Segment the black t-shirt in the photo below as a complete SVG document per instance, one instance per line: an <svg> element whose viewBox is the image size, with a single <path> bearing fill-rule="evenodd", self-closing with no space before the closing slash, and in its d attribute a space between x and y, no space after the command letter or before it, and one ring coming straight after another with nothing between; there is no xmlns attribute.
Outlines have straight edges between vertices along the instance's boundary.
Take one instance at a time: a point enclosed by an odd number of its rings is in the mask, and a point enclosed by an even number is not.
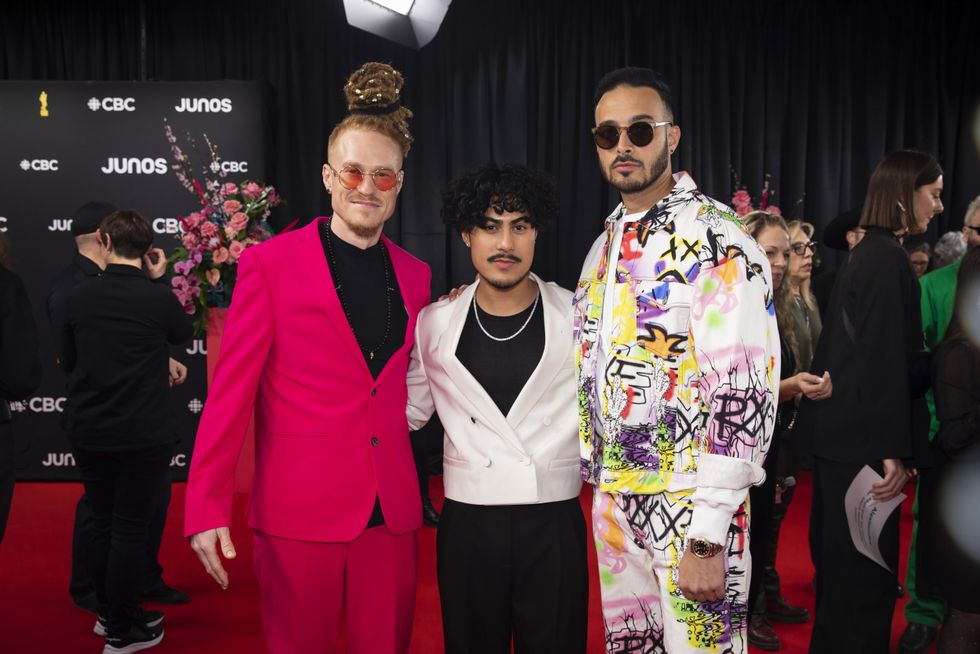
<svg viewBox="0 0 980 654"><path fill-rule="evenodd" d="M539 300L520 313L510 316L495 316L487 313L480 308L474 296L456 351L456 356L490 396L505 417L542 357L545 341L543 309ZM487 336L483 329L496 338L506 338L521 330L519 334L506 341L497 341ZM473 311L479 312L479 324Z"/></svg>

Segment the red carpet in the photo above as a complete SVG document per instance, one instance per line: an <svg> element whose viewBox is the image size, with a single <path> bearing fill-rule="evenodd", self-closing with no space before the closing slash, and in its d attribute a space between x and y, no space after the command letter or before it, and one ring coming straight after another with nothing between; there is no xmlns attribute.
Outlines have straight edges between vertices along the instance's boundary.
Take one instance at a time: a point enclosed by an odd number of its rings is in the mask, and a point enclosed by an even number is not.
<svg viewBox="0 0 980 654"><path fill-rule="evenodd" d="M101 652L102 640L91 634L94 617L72 606L67 590L70 562L71 522L81 485L69 483L18 483L6 537L0 548L0 608L0 650L3 654ZM192 654L214 652L244 654L264 652L256 583L251 562L251 537L244 523L245 496L239 496L232 533L240 556L229 564L230 589L222 592L204 572L181 535L184 484L175 484L171 512L161 552L167 583L192 594L191 604L167 608L166 635L162 644L150 651ZM812 572L805 538L811 491L809 477L804 477L786 520L778 565L784 581L784 592L790 600L813 609ZM438 596L435 580L435 530L426 528L420 531L420 578L412 654L438 654L442 651ZM590 601L589 654L604 651L594 554L590 556L592 591ZM809 635L809 625L776 625L787 653L806 652ZM905 503L902 522L903 546L907 544L911 526L910 500ZM901 600L893 624L894 643L904 626ZM433 478L433 499L441 505L441 478ZM589 506L590 495L587 489L582 494L583 507Z"/></svg>

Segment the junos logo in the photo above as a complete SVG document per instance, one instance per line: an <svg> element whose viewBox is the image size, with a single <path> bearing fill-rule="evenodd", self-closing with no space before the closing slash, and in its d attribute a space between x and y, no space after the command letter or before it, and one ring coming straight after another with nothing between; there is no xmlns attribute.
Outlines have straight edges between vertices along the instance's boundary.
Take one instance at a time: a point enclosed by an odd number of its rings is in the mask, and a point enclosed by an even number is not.
<svg viewBox="0 0 980 654"><path fill-rule="evenodd" d="M213 162L210 166L212 172L216 173L220 172L231 173L244 173L248 172L248 161L223 161L221 162Z"/></svg>
<svg viewBox="0 0 980 654"><path fill-rule="evenodd" d="M230 113L232 110L232 101L228 98L189 98L185 97L180 99L179 103L175 107L175 111L193 113L199 112L218 113Z"/></svg>
<svg viewBox="0 0 980 654"><path fill-rule="evenodd" d="M72 219L68 219L54 219L48 227L48 231L59 232L66 232L71 230Z"/></svg>
<svg viewBox="0 0 980 654"><path fill-rule="evenodd" d="M170 464L171 467L186 467L187 464L186 459L187 458L185 454L181 453L174 456L171 461Z"/></svg>
<svg viewBox="0 0 980 654"><path fill-rule="evenodd" d="M199 399L195 398L190 400L188 404L188 408L192 413L196 414L200 413L203 409L203 403Z"/></svg>
<svg viewBox="0 0 980 654"><path fill-rule="evenodd" d="M58 171L59 169L59 162L55 159L36 159L32 160L22 159L19 164L20 168L24 171L30 170L39 172Z"/></svg>
<svg viewBox="0 0 980 654"><path fill-rule="evenodd" d="M134 98L110 97L101 99L93 97L87 101L88 108L93 111L98 111L100 108L105 111L112 112L121 111L132 112L136 110Z"/></svg>
<svg viewBox="0 0 980 654"><path fill-rule="evenodd" d="M7 228L6 224L7 222L7 218L2 216L0 216L0 232L6 232Z"/></svg>
<svg viewBox="0 0 980 654"><path fill-rule="evenodd" d="M167 160L163 158L109 157L106 165L101 168L102 172L106 174L166 174L168 171Z"/></svg>
<svg viewBox="0 0 980 654"><path fill-rule="evenodd" d="M76 463L72 453L58 453L52 452L47 454L46 460L42 461L42 465L46 467L75 467Z"/></svg>
<svg viewBox="0 0 980 654"><path fill-rule="evenodd" d="M196 339L192 342L191 346L186 349L186 353L190 355L200 354L205 356L207 353L206 341L203 339Z"/></svg>
<svg viewBox="0 0 980 654"><path fill-rule="evenodd" d="M176 234L180 233L180 224L178 218L155 218L152 222L152 227L155 232L159 234Z"/></svg>

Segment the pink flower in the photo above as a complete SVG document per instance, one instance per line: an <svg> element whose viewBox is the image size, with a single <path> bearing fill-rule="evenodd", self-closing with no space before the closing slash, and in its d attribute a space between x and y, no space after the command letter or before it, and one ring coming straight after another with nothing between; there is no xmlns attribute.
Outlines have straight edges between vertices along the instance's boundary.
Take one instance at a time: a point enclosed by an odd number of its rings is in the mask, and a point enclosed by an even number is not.
<svg viewBox="0 0 980 654"><path fill-rule="evenodd" d="M232 262L236 262L245 248L245 245L240 241L233 241L229 247L229 255Z"/></svg>
<svg viewBox="0 0 980 654"><path fill-rule="evenodd" d="M217 225L210 221L206 221L201 224L200 229L201 236L207 239L210 239L217 235L219 231Z"/></svg>
<svg viewBox="0 0 980 654"><path fill-rule="evenodd" d="M223 203L222 208L225 214L229 215L233 214L237 212L241 209L242 205L239 201L235 200L227 200Z"/></svg>
<svg viewBox="0 0 980 654"><path fill-rule="evenodd" d="M180 291L186 291L188 285L187 278L181 275L175 275L171 280L172 287L175 289L175 292Z"/></svg>
<svg viewBox="0 0 980 654"><path fill-rule="evenodd" d="M232 183L224 183L221 188L221 193L224 195L230 195L234 194L238 192L238 188L236 184Z"/></svg>
<svg viewBox="0 0 980 654"><path fill-rule="evenodd" d="M745 189L739 189L732 195L732 204L737 209L751 206L751 197Z"/></svg>
<svg viewBox="0 0 980 654"><path fill-rule="evenodd" d="M741 217L743 217L749 213L753 209L748 205L739 205L735 207L736 214Z"/></svg>
<svg viewBox="0 0 980 654"><path fill-rule="evenodd" d="M177 274L182 275L187 275L190 273L194 266L193 262L188 260L179 261L174 264L174 270Z"/></svg>
<svg viewBox="0 0 980 654"><path fill-rule="evenodd" d="M779 216L783 216L780 208L776 205L769 205L767 209L768 212L775 215Z"/></svg>
<svg viewBox="0 0 980 654"><path fill-rule="evenodd" d="M203 219L202 213L197 212L193 212L189 215L183 219L183 224L185 231L191 231L200 224Z"/></svg>
<svg viewBox="0 0 980 654"><path fill-rule="evenodd" d="M234 239L238 232L233 226L229 225L225 227L224 231L226 238L230 241Z"/></svg>
<svg viewBox="0 0 980 654"><path fill-rule="evenodd" d="M240 231L246 227L249 221L248 215L242 212L237 212L229 219L228 225L234 228L236 232Z"/></svg>
<svg viewBox="0 0 980 654"><path fill-rule="evenodd" d="M221 264L227 261L229 257L229 251L226 247L221 247L212 252L212 260L217 264Z"/></svg>
<svg viewBox="0 0 980 654"><path fill-rule="evenodd" d="M262 189L257 183L253 182L249 182L242 187L241 191L242 195L246 197L251 199L255 199L259 197L262 193Z"/></svg>
<svg viewBox="0 0 980 654"><path fill-rule="evenodd" d="M196 313L196 308L194 304L189 302L182 305L184 309L187 314L192 315Z"/></svg>
<svg viewBox="0 0 980 654"><path fill-rule="evenodd" d="M192 233L187 233L182 236L181 241L185 248L189 249L198 243L198 239L196 235Z"/></svg>
<svg viewBox="0 0 980 654"><path fill-rule="evenodd" d="M267 197L267 201L270 206L276 206L280 203L280 199L276 192L276 191L273 187L269 193Z"/></svg>
<svg viewBox="0 0 980 654"><path fill-rule="evenodd" d="M212 286L216 286L220 280L220 271L215 268L211 268L206 272L206 276L208 283Z"/></svg>

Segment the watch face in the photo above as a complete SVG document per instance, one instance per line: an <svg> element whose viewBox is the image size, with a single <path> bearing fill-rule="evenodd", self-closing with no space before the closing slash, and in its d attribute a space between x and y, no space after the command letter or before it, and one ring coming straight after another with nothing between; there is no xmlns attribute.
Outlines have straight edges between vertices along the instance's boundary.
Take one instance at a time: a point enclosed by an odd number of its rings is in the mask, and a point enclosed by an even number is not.
<svg viewBox="0 0 980 654"><path fill-rule="evenodd" d="M696 540L691 543L693 553L699 557L704 557L708 556L710 548L707 542L699 540Z"/></svg>

